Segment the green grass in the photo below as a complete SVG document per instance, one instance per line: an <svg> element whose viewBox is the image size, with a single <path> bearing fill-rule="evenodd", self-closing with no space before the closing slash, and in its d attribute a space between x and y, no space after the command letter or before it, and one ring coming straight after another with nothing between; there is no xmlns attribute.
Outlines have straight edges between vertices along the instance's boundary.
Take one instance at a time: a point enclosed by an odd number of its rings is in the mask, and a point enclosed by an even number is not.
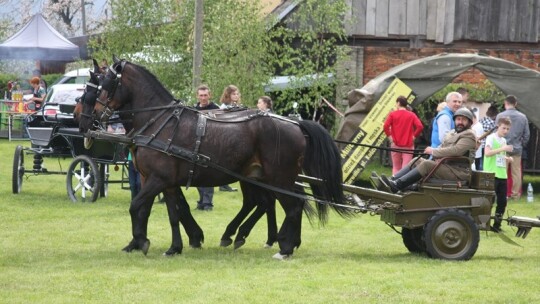
<svg viewBox="0 0 540 304"><path fill-rule="evenodd" d="M479 248L472 260L465 262L452 262L429 259L423 256L409 254L403 245L400 237L376 217L363 214L347 221L332 213L326 227L312 226L304 220L302 245L290 261L277 261L271 258L277 249L265 250L262 246L266 238L266 221L262 219L249 237L245 246L238 250L219 247L219 241L225 227L239 209L241 203L239 193L216 192L214 199L215 207L213 212L192 212L205 233L205 243L202 250L185 248L182 255L167 259L161 255L170 245L170 230L164 205L155 203L147 231L152 243L147 257L138 252L127 255L119 250L130 242L129 191L121 190L119 185L110 185L109 196L94 203L72 203L66 196L65 176L32 176L25 180L21 194L11 194L11 178L13 153L17 144L29 146L29 142L11 142L0 140L0 280L0 303L92 303L354 303L539 303L538 287L540 283L540 229L533 229L526 239L514 239L511 227L504 227L510 236L523 247L515 247L503 242L495 235L482 232ZM540 213L540 195L534 204L527 204L524 199L509 204L509 209L520 215L534 217ZM192 208L197 198L196 189L191 188L185 192ZM56 159L45 159L47 169L58 168ZM70 159L61 162L65 169Z"/></svg>

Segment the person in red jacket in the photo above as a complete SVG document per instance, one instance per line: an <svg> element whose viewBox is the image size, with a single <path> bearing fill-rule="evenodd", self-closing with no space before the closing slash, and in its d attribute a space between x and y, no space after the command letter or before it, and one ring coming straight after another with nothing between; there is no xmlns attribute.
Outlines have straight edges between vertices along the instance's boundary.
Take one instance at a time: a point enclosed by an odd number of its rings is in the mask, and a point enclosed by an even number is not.
<svg viewBox="0 0 540 304"><path fill-rule="evenodd" d="M409 162L413 157L414 141L421 133L423 129L423 125L415 113L407 109L408 105L407 100L404 96L399 96L396 101L396 110L390 113L384 123L384 131L391 143L391 148L402 150L400 151L392 151L391 153L393 169L392 170L393 174L401 170L402 166L409 163ZM400 152L404 150L409 150L412 152Z"/></svg>

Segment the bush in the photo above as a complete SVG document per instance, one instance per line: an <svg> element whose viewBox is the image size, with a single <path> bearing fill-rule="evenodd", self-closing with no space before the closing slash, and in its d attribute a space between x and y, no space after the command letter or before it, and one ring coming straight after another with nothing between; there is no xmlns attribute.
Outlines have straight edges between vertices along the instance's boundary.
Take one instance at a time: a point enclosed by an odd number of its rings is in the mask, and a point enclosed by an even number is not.
<svg viewBox="0 0 540 304"><path fill-rule="evenodd" d="M17 76L14 74L0 74L0 87L1 97L2 99L7 88L8 81L17 79Z"/></svg>

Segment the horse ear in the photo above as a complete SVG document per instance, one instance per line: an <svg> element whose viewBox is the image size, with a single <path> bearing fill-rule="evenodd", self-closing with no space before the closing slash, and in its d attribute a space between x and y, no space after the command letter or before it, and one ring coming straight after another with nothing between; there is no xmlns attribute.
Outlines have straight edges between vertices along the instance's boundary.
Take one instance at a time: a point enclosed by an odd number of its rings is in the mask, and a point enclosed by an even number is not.
<svg viewBox="0 0 540 304"><path fill-rule="evenodd" d="M120 60L117 56L113 54L113 61L115 64L119 62Z"/></svg>
<svg viewBox="0 0 540 304"><path fill-rule="evenodd" d="M100 72L100 68L96 60L97 59L91 59L93 60L94 72L94 73L98 73Z"/></svg>

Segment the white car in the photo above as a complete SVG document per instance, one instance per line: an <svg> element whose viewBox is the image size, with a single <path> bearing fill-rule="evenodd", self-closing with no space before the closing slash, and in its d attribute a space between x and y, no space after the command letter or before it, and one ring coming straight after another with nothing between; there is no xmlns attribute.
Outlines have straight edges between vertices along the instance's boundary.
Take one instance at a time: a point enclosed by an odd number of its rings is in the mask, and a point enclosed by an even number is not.
<svg viewBox="0 0 540 304"><path fill-rule="evenodd" d="M86 68L83 68L71 71L70 71L66 73L57 81L52 85L63 84L84 84L89 80L90 76L90 69Z"/></svg>
<svg viewBox="0 0 540 304"><path fill-rule="evenodd" d="M43 108L43 113L45 120L73 119L73 111L76 104L76 99L82 96L85 88L85 84L58 84L53 86L52 86L46 96Z"/></svg>

